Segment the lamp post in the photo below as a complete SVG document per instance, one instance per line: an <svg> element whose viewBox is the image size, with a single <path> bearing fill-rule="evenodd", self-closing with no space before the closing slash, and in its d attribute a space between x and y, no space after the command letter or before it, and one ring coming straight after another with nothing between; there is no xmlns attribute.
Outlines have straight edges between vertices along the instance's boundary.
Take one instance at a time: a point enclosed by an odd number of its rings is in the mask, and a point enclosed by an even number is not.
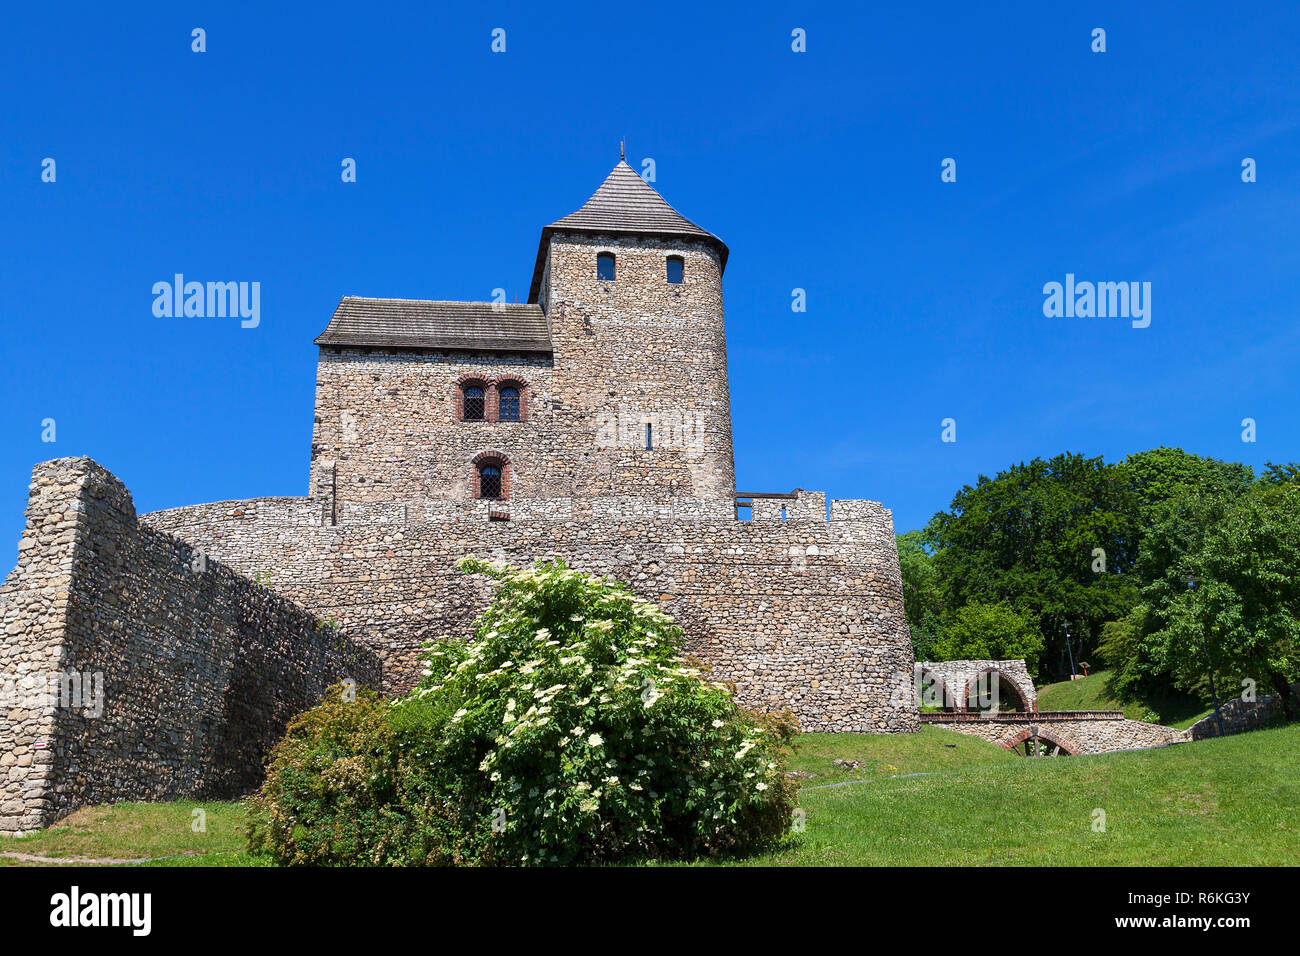
<svg viewBox="0 0 1300 956"><path fill-rule="evenodd" d="M1214 679L1212 659L1211 659L1204 627L1202 633L1202 643L1207 662L1207 670L1215 709L1216 725L1219 737L1224 737L1219 701ZM1187 574L1184 579L1190 589L1194 590L1199 578L1194 574Z"/></svg>
<svg viewBox="0 0 1300 956"><path fill-rule="evenodd" d="M1069 654L1071 673L1071 680L1076 679L1076 673L1074 660L1072 652L1072 645L1070 640L1068 622L1065 622L1063 626L1067 643L1067 650Z"/></svg>

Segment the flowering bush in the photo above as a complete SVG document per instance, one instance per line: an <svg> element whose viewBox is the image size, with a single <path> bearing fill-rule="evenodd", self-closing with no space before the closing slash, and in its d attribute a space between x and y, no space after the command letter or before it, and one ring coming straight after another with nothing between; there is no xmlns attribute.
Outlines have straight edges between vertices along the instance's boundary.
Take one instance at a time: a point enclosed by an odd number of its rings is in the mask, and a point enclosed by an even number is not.
<svg viewBox="0 0 1300 956"><path fill-rule="evenodd" d="M644 858L677 858L749 848L782 835L791 818L796 790L783 771L784 744L795 731L788 715L765 717L738 709L727 686L712 681L683 658L684 636L664 613L614 581L580 574L558 561L522 571L465 558L460 570L489 575L501 582L497 598L479 620L475 641L443 641L430 652L424 677L412 693L384 705L369 697L349 705L332 698L318 709L360 707L367 716L301 717L277 749L254 813L253 842L284 863L473 863L568 864Z"/></svg>

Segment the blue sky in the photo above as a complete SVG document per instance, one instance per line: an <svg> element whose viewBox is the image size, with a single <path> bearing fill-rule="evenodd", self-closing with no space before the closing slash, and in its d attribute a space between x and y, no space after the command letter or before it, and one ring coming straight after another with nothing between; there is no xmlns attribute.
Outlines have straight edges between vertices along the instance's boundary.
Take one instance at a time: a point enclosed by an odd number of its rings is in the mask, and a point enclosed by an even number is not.
<svg viewBox="0 0 1300 956"><path fill-rule="evenodd" d="M730 244L725 287L738 484L747 492L804 488L884 501L901 531L922 525L963 484L1019 461L1069 450L1114 458L1163 443L1253 464L1299 458L1296 389L1300 376L1300 191L1300 14L1293 4L1026 4L744 5L314 4L291 9L251 3L12 5L0 43L0 434L0 539L17 542L33 462L88 453L128 483L140 511L211 500L306 493L317 336L342 294L484 300L499 286L525 299L541 226L579 207L615 164L623 137L633 166L654 157L659 191L680 211ZM155 318L151 285L180 272L193 279L261 282L261 325L247 330L235 319ZM1135 330L1125 319L1044 318L1042 286L1070 272L1085 280L1152 282L1151 327ZM358 182L340 182L342 158L357 159ZM206 29L207 53L191 53L191 28ZM939 181L944 157L957 159L957 183ZM807 289L807 313L790 312L793 288ZM1241 182L1242 158L1257 160L1258 182ZM957 420L957 442L940 442L942 419ZM56 159L57 182L41 183L43 158ZM506 53L489 50L494 27L506 29ZM1106 29L1107 52L1090 51L1093 28ZM791 52L792 29L806 30L807 53ZM1240 440L1245 417L1257 420L1257 443ZM44 418L56 420L56 443L41 442Z"/></svg>

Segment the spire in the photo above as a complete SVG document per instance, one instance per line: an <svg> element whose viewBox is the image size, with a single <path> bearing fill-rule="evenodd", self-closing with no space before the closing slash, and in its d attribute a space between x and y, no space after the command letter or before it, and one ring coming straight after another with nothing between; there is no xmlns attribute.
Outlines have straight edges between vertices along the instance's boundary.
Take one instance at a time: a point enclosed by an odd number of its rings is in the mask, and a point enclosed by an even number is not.
<svg viewBox="0 0 1300 956"><path fill-rule="evenodd" d="M620 161L625 161L625 144L623 140L620 140Z"/></svg>

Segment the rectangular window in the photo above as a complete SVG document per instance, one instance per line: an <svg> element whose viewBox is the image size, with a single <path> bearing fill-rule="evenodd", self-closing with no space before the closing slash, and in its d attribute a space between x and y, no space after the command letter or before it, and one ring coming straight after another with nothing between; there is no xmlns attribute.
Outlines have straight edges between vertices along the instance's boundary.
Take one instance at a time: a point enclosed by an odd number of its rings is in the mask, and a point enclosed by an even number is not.
<svg viewBox="0 0 1300 956"><path fill-rule="evenodd" d="M646 424L645 429L645 438L646 450L653 450L652 433L652 424Z"/></svg>
<svg viewBox="0 0 1300 956"><path fill-rule="evenodd" d="M484 419L485 411L485 399L483 389L475 387L465 389L463 396L463 419L468 420L478 421Z"/></svg>
<svg viewBox="0 0 1300 956"><path fill-rule="evenodd" d="M499 421L520 421L520 398L518 390L511 388L503 388L500 393Z"/></svg>

